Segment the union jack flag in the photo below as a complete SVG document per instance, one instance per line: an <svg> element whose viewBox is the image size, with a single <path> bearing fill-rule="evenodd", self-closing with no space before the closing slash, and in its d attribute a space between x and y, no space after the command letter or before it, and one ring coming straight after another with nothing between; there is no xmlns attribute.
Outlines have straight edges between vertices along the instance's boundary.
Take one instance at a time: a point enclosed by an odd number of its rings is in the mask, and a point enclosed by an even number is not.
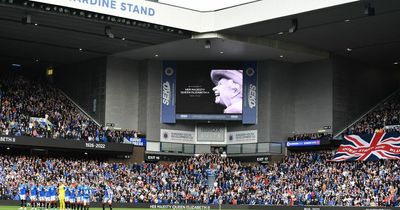
<svg viewBox="0 0 400 210"><path fill-rule="evenodd" d="M400 159L400 134L396 132L387 133L383 132L377 132L373 134L348 135L344 137L345 139L339 147L337 152L333 157L332 161L373 161L381 159Z"/></svg>

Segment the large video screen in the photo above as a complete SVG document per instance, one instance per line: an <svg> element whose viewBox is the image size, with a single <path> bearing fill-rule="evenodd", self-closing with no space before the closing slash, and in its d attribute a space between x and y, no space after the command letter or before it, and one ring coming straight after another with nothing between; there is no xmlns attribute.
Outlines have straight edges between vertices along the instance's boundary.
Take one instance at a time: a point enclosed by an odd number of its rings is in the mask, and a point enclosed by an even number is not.
<svg viewBox="0 0 400 210"><path fill-rule="evenodd" d="M243 95L242 91L243 81L243 71L240 67L233 65L228 65L213 63L198 63L194 66L192 61L191 65L183 63L177 66L176 79L176 114L214 114L219 115L223 114L230 115L242 115L242 105Z"/></svg>

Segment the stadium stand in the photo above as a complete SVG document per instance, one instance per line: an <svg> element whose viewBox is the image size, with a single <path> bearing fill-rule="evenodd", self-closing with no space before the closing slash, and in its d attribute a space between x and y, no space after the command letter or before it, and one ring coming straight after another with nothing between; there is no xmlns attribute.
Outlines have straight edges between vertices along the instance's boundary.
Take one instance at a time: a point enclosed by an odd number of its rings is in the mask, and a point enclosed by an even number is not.
<svg viewBox="0 0 400 210"><path fill-rule="evenodd" d="M307 133L303 134L296 134L291 137L290 137L286 140L291 141L310 140L317 140L330 139L332 138L332 134L326 133Z"/></svg>
<svg viewBox="0 0 400 210"><path fill-rule="evenodd" d="M120 130L112 130L103 126L99 126L92 120L83 114L57 89L44 82L33 81L29 81L19 76L6 75L1 78L1 92L0 97L2 106L0 116L0 134L4 135L21 136L31 136L41 138L68 139L103 142L113 142L122 143L125 138L137 137L141 135L138 131Z"/></svg>
<svg viewBox="0 0 400 210"><path fill-rule="evenodd" d="M105 208L145 210L149 209L292 210L400 210L400 26L400 1L346 0L315 1L311 0L298 1L294 0L274 1L246 0L219 8L202 10L159 0L136 1L128 0L53 1L49 0L0 0L0 163L0 210L84 210ZM139 131L114 129L114 125L143 131L147 137ZM210 1L207 5L214 6L221 1Z"/></svg>
<svg viewBox="0 0 400 210"><path fill-rule="evenodd" d="M400 94L397 93L377 107L347 129L346 134L371 134L377 131L384 130L387 132L400 132Z"/></svg>
<svg viewBox="0 0 400 210"><path fill-rule="evenodd" d="M100 194L101 184L107 182L111 187L114 193L113 201L126 203L187 204L239 204L262 205L318 205L341 206L399 206L400 200L398 188L400 184L399 166L397 161L384 160L372 162L330 162L331 151L324 152L306 152L289 154L283 161L274 163L270 165L244 164L212 154L202 155L182 161L160 164L134 164L110 163L94 160L82 160L63 158L42 158L34 156L18 156L2 155L0 159L0 197L8 199L18 199L18 186L22 184L41 183L45 181L52 181L56 183L63 180L70 184L89 183L93 193L92 201L100 201ZM213 176L215 180L211 185L207 184Z"/></svg>

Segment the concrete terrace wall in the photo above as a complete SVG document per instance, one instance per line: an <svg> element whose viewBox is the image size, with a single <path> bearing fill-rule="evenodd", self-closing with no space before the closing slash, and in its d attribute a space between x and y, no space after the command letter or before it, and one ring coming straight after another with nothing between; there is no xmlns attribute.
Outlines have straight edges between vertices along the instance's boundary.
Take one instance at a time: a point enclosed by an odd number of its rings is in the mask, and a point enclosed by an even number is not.
<svg viewBox="0 0 400 210"><path fill-rule="evenodd" d="M91 60L60 67L55 70L54 80L54 84L63 91L83 109L96 120L100 123L104 124L105 120L105 103L106 67L107 59L105 57ZM96 111L93 111L93 104L95 98L96 100Z"/></svg>

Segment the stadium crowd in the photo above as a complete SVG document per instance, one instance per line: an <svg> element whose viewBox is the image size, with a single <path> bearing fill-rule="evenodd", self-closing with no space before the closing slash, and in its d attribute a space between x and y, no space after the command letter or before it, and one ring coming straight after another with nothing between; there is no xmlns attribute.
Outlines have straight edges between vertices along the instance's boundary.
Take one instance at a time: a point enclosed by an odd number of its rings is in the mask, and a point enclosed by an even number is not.
<svg viewBox="0 0 400 210"><path fill-rule="evenodd" d="M290 137L286 140L290 141L294 141L309 140L316 140L331 139L332 135L328 133L307 133L303 134L296 134L291 137Z"/></svg>
<svg viewBox="0 0 400 210"><path fill-rule="evenodd" d="M330 162L331 152L308 152L290 154L282 161L267 165L252 164L248 165L226 158L211 154L197 156L182 161L160 164L147 163L135 164L109 163L93 160L81 160L62 158L47 158L20 156L0 156L0 185L1 199L18 199L18 188L20 184L42 183L47 181L73 183L87 183L93 191L92 201L97 201L101 199L100 193L101 183L107 183L113 191L113 202L138 203L175 204L181 203L208 204L239 204L262 205L319 205L342 206L399 206L400 166L398 161L354 162ZM212 184L208 183L212 177Z"/></svg>
<svg viewBox="0 0 400 210"><path fill-rule="evenodd" d="M32 82L25 80L20 77L16 77L5 76L0 81L0 99L1 103L0 122L0 135L29 136L44 138L51 138L72 139L88 141L115 142L122 142L126 139L137 137L140 132L124 130L122 131L114 130L98 125L92 120L78 110L72 102L63 95L58 89L54 88L43 82Z"/></svg>
<svg viewBox="0 0 400 210"><path fill-rule="evenodd" d="M400 132L400 93L395 93L390 99L386 101L370 112L356 123L348 128L346 134L371 134L375 132L383 129L387 132Z"/></svg>
<svg viewBox="0 0 400 210"><path fill-rule="evenodd" d="M361 134L372 134L375 132L379 132L383 131L388 132L393 132L400 133L400 92L395 94L386 101L367 114L354 124L348 128L342 135ZM288 141L311 140L318 140L326 138L328 139L332 138L332 134L322 133L306 133L304 134L296 134L288 138Z"/></svg>

